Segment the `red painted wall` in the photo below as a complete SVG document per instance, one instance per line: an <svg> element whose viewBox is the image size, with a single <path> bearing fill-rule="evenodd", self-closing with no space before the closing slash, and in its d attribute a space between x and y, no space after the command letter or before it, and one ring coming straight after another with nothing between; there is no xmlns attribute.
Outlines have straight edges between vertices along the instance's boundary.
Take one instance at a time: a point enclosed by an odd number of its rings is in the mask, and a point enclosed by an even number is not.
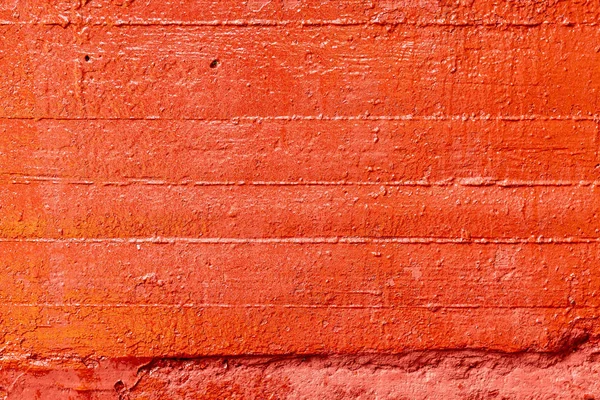
<svg viewBox="0 0 600 400"><path fill-rule="evenodd" d="M596 351L600 284L600 143L598 105L600 85L600 4L578 1L487 1L140 0L19 0L0 3L0 352L0 399L302 398L542 398L592 398L600 396Z"/></svg>

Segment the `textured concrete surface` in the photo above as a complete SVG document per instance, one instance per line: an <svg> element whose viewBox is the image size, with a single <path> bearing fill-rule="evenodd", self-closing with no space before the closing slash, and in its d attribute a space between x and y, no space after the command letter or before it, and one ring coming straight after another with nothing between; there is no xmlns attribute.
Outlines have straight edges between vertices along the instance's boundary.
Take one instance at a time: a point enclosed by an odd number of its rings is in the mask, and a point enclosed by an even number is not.
<svg viewBox="0 0 600 400"><path fill-rule="evenodd" d="M588 1L296 0L9 0L0 4L0 399L323 398L599 399L597 380L600 303L600 112L600 4Z"/></svg>
<svg viewBox="0 0 600 400"><path fill-rule="evenodd" d="M402 355L356 355L204 357L190 359L106 360L59 358L44 361L34 360L14 360L11 366L7 360L0 374L0 393L7 399L63 398L68 399L266 399L469 399L571 399L594 400L600 391L600 384L597 378L600 369L598 343L585 342L586 338L581 337L578 342L556 353L505 353L471 350L427 351L409 352Z"/></svg>

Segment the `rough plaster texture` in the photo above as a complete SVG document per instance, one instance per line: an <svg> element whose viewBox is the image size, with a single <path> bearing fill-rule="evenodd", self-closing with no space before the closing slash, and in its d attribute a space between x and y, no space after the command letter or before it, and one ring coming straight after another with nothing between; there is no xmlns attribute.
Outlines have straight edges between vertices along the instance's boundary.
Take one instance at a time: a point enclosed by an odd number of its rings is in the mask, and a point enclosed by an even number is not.
<svg viewBox="0 0 600 400"><path fill-rule="evenodd" d="M9 0L0 4L0 399L314 398L351 399L599 399L597 383L600 291L600 145L598 101L600 86L600 4L591 1L425 0L201 0Z"/></svg>

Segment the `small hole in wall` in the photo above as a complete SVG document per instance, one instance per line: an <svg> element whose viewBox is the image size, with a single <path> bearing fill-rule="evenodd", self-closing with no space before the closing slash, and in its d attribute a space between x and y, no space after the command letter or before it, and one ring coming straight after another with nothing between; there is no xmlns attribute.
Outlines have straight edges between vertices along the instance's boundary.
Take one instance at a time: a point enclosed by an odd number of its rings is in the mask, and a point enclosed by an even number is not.
<svg viewBox="0 0 600 400"><path fill-rule="evenodd" d="M90 56L89 55L85 55L84 59L85 59L86 62L89 62L90 60Z"/></svg>
<svg viewBox="0 0 600 400"><path fill-rule="evenodd" d="M210 68L212 68L212 69L216 68L219 64L220 63L218 59L214 59L210 64Z"/></svg>
<svg viewBox="0 0 600 400"><path fill-rule="evenodd" d="M124 384L121 380L118 380L114 385L114 387L115 391L119 393L121 392L126 388Z"/></svg>

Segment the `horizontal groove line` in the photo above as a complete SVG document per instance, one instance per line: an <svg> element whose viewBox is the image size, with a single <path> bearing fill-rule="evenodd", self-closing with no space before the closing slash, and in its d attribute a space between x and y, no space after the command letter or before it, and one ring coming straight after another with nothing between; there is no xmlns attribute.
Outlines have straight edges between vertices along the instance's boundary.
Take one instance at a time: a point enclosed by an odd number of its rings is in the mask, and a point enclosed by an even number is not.
<svg viewBox="0 0 600 400"><path fill-rule="evenodd" d="M270 303L262 304L221 304L215 303L193 304L188 303L178 304L148 304L126 303L109 303L105 304L97 303L0 303L0 306L21 307L46 307L50 308L73 307L108 308L171 308L175 309L214 308L227 308L231 309L240 308L278 308L291 309L295 308L306 309L325 309L329 308L336 309L422 309L436 311L443 309L506 309L510 310L519 309L540 309L551 310L556 309L565 310L588 309L599 309L600 306L579 306L575 305L553 306L497 306L475 305L468 304L448 305L433 304L429 305L395 305L391 306L381 305L366 305L354 304L346 305L324 304L274 304Z"/></svg>
<svg viewBox="0 0 600 400"><path fill-rule="evenodd" d="M317 20L313 19L301 20L244 19L230 20L201 20L197 21L163 20L152 19L142 20L137 19L105 21L97 20L80 16L70 19L66 16L60 17L55 20L46 20L14 21L6 20L0 21L0 26L60 26L64 28L70 25L78 26L139 27L241 27L288 27L292 26L307 27L325 27L329 26L336 27L372 26L393 27L399 26L432 27L446 27L465 28L474 27L497 28L534 28L544 26L566 27L570 28L579 26L590 27L598 26L599 22L541 21L474 21L465 20L453 21L438 19L415 21L400 20L386 21L373 19L369 20L336 19L326 20Z"/></svg>
<svg viewBox="0 0 600 400"><path fill-rule="evenodd" d="M22 117L0 116L0 120L12 120L35 121L51 120L62 121L182 121L192 121L216 123L231 123L273 121L443 121L504 121L508 122L529 121L585 121L600 122L600 114L581 116L570 115L564 116L553 116L532 114L528 115L504 115L500 116L463 114L459 115L439 116L431 115L426 116L404 115L389 115L325 116L296 115L286 116L238 116L227 118L166 118L157 116L135 117L63 117Z"/></svg>
<svg viewBox="0 0 600 400"><path fill-rule="evenodd" d="M436 181L418 180L396 181L289 181L196 181L192 180L172 181L151 178L143 179L130 178L123 180L106 181L81 178L67 178L51 176L37 176L6 174L0 174L0 183L20 184L45 183L74 185L125 186L136 185L159 186L246 186L366 186L409 187L450 187L454 186L481 187L495 186L500 187L595 187L600 185L600 181L583 180L579 181L544 180L501 180L489 178L459 178Z"/></svg>
<svg viewBox="0 0 600 400"><path fill-rule="evenodd" d="M179 243L188 244L492 244L505 244L509 245L520 244L591 244L600 243L600 238L555 237L549 238L544 237L520 238L459 238L415 237L351 237L321 237L259 238L200 238L178 237L149 237L135 238L131 237L101 238L0 238L0 243L103 243L126 244L175 244Z"/></svg>

